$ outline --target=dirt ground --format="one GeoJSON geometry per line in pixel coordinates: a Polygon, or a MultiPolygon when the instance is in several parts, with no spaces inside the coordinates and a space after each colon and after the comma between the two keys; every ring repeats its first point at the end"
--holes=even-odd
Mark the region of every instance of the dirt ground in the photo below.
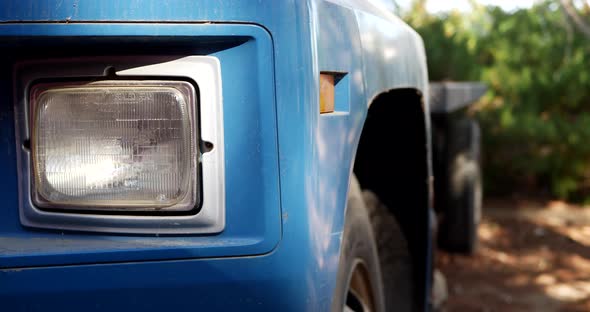
{"type": "Polygon", "coordinates": [[[495,200],[484,203],[484,215],[479,231],[480,244],[477,253],[472,256],[453,255],[440,251],[437,256],[437,265],[447,279],[449,297],[442,310],[447,311],[590,311],[590,207],[577,206],[555,201],[545,202],[495,200]]]}

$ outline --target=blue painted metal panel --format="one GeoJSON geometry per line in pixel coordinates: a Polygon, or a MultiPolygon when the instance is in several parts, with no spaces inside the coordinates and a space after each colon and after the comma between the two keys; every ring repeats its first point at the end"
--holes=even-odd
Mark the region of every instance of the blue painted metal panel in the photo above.
{"type": "MultiPolygon", "coordinates": [[[[252,57],[244,58],[228,49],[214,54],[221,59],[224,91],[226,127],[228,164],[227,175],[227,214],[226,231],[220,235],[176,237],[142,237],[83,234],[57,233],[24,229],[18,222],[16,169],[11,88],[11,64],[0,62],[0,160],[4,165],[0,178],[0,236],[0,267],[0,303],[9,310],[58,310],[62,311],[97,310],[126,311],[139,309],[159,311],[163,309],[188,310],[198,309],[220,311],[240,310],[329,311],[335,282],[349,174],[366,109],[377,87],[365,85],[367,74],[385,76],[379,88],[410,87],[421,88],[417,80],[383,74],[383,69],[364,66],[362,56],[368,47],[359,41],[359,14],[375,8],[358,1],[238,0],[214,1],[195,0],[159,1],[155,0],[93,1],[64,0],[60,1],[6,0],[0,6],[0,22],[29,22],[0,25],[0,35],[17,41],[33,34],[54,37],[78,35],[89,38],[116,36],[122,44],[127,37],[142,36],[147,41],[158,36],[193,37],[196,42],[199,35],[248,36],[255,38],[252,57]],[[346,72],[350,102],[337,113],[319,116],[318,73],[322,70],[346,72]],[[262,148],[250,158],[239,158],[244,148],[262,148]],[[243,207],[263,210],[263,219],[254,219],[243,207]],[[259,253],[263,255],[245,257],[223,257],[259,253]],[[258,27],[234,24],[248,23],[262,26],[268,34],[258,27]],[[247,85],[258,78],[257,86],[248,90],[247,85]],[[45,21],[68,23],[30,24],[45,21]],[[330,17],[322,23],[319,18],[325,14],[330,17]],[[72,264],[113,262],[105,264],[72,264]],[[132,21],[145,23],[125,24],[132,21]]],[[[412,60],[393,54],[388,62],[393,66],[412,60]]],[[[389,24],[400,34],[407,32],[400,24],[389,24]]],[[[32,53],[43,58],[43,49],[32,53]]],[[[418,57],[424,51],[413,51],[418,57]]]]}
{"type": "Polygon", "coordinates": [[[329,299],[324,291],[317,293],[309,293],[312,281],[304,278],[306,269],[297,263],[305,256],[295,257],[292,253],[290,258],[277,255],[262,257],[234,258],[210,260],[197,260],[131,263],[0,270],[0,299],[2,311],[166,311],[301,311],[314,310],[319,304],[318,299],[329,299]],[[285,269],[285,265],[290,265],[290,269],[285,269]]]}
{"type": "MultiPolygon", "coordinates": [[[[230,48],[223,47],[208,54],[220,60],[222,75],[228,82],[223,84],[223,94],[225,115],[226,187],[226,216],[227,227],[220,235],[211,236],[153,237],[66,233],[51,231],[34,231],[20,227],[14,203],[18,201],[18,193],[12,183],[7,186],[15,191],[5,193],[1,200],[10,202],[0,207],[3,218],[0,218],[0,267],[15,267],[164,259],[175,259],[263,254],[272,250],[279,242],[281,225],[279,196],[277,131],[274,98],[272,42],[268,33],[260,27],[247,25],[97,25],[93,24],[19,25],[5,24],[0,26],[0,34],[8,37],[63,36],[76,36],[80,42],[91,35],[95,41],[97,36],[110,37],[126,35],[141,37],[157,33],[163,36],[189,36],[195,41],[207,37],[216,37],[216,42],[232,42],[228,34],[239,37],[238,45],[230,48]]],[[[3,146],[9,154],[12,163],[16,147],[13,133],[7,132],[3,146]]],[[[6,109],[11,109],[12,100],[6,100],[2,106],[6,109]]],[[[12,118],[6,118],[3,127],[13,123],[12,118]]],[[[200,48],[193,48],[192,53],[198,53],[200,48]]],[[[209,50],[216,43],[209,43],[209,50]]],[[[16,165],[8,167],[14,169],[16,165]]]]}

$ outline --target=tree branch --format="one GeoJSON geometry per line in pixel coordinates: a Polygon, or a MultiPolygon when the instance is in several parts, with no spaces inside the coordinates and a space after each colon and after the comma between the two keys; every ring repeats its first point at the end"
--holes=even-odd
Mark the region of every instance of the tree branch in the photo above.
{"type": "Polygon", "coordinates": [[[577,29],[590,39],[590,25],[588,25],[576,11],[573,5],[571,0],[561,0],[561,5],[565,12],[574,23],[575,24],[577,29]]]}

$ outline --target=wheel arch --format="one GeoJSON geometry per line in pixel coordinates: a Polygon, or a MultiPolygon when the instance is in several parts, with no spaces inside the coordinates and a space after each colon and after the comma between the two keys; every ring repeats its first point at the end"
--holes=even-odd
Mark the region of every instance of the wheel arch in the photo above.
{"type": "Polygon", "coordinates": [[[431,268],[431,210],[432,184],[429,118],[423,93],[414,88],[400,88],[386,91],[379,94],[371,100],[360,136],[353,167],[353,171],[363,189],[371,189],[388,207],[399,223],[408,242],[414,266],[415,308],[425,307],[429,295],[431,268]]]}

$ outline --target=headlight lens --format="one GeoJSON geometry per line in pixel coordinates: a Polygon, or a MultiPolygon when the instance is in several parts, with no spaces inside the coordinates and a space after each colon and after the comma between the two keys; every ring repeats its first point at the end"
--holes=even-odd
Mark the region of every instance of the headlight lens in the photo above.
{"type": "Polygon", "coordinates": [[[31,94],[33,175],[34,203],[42,207],[147,210],[157,208],[171,208],[175,210],[191,210],[196,204],[196,128],[193,115],[194,99],[194,88],[187,82],[154,82],[106,81],[97,83],[64,86],[40,85],[33,88],[31,94]]]}

